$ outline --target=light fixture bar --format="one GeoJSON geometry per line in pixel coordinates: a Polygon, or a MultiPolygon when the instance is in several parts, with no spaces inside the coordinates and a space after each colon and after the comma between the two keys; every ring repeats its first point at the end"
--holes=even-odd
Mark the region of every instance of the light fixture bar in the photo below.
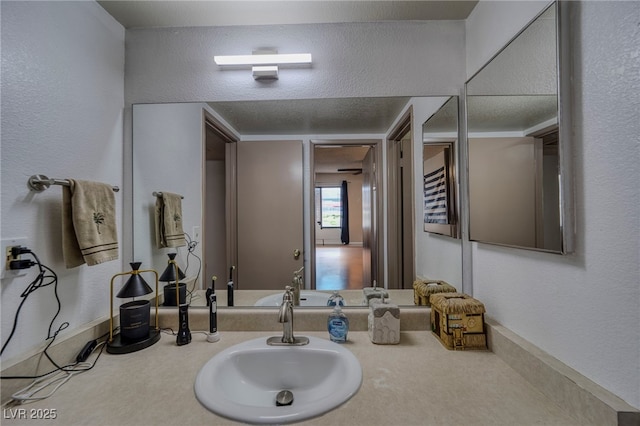
{"type": "Polygon", "coordinates": [[[259,80],[269,80],[278,79],[278,65],[260,65],[258,66],[252,66],[252,72],[254,79],[259,80]]]}
{"type": "Polygon", "coordinates": [[[312,62],[311,54],[307,53],[302,53],[300,54],[265,54],[243,55],[228,55],[214,56],[214,60],[217,65],[266,65],[289,64],[303,64],[312,62]]]}

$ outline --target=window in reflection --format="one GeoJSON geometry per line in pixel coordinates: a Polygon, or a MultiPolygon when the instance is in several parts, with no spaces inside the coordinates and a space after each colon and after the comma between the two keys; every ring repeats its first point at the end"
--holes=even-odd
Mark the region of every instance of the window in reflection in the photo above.
{"type": "Polygon", "coordinates": [[[316,205],[319,211],[315,212],[320,219],[319,223],[322,228],[339,228],[341,225],[341,187],[318,187],[315,189],[316,205]]]}

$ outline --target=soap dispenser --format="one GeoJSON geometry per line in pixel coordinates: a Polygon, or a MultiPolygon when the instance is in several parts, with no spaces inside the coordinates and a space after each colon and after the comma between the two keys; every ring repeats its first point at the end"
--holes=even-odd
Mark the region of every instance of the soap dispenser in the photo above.
{"type": "Polygon", "coordinates": [[[347,335],[349,328],[349,321],[345,314],[341,311],[344,304],[343,298],[339,294],[333,299],[334,305],[333,312],[328,316],[327,326],[331,342],[344,343],[347,339],[347,335]]]}
{"type": "Polygon", "coordinates": [[[328,306],[335,306],[338,304],[342,306],[344,306],[344,300],[342,296],[337,292],[339,291],[333,291],[332,295],[328,298],[327,305],[328,306]]]}

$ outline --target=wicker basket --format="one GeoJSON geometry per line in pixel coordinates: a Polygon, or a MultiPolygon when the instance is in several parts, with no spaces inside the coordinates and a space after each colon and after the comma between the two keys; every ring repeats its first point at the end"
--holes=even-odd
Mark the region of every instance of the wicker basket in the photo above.
{"type": "Polygon", "coordinates": [[[439,339],[443,345],[449,349],[487,349],[484,322],[485,307],[481,302],[468,295],[460,293],[440,293],[431,296],[431,315],[430,319],[432,331],[439,339]]]}
{"type": "Polygon", "coordinates": [[[457,292],[456,288],[452,286],[444,281],[438,280],[419,279],[413,282],[414,294],[414,304],[422,306],[431,306],[430,297],[432,294],[457,292]]]}

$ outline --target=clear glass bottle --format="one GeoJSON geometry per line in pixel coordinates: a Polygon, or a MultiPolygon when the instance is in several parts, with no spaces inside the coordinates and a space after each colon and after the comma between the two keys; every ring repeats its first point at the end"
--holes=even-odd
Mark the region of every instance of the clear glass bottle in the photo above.
{"type": "Polygon", "coordinates": [[[329,331],[330,340],[334,342],[341,343],[346,342],[347,338],[347,334],[349,329],[349,321],[345,314],[342,311],[342,305],[340,301],[336,301],[333,312],[329,315],[327,323],[328,333],[329,331]]]}

